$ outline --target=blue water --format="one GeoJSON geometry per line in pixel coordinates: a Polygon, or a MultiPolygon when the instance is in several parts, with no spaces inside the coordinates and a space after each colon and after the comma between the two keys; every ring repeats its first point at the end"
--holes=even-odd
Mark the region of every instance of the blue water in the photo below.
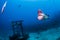
{"type": "MultiPolygon", "coordinates": [[[[34,30],[32,28],[38,29],[39,30],[41,25],[42,28],[45,27],[43,28],[48,27],[49,28],[55,26],[53,25],[57,25],[60,24],[60,0],[35,0],[37,1],[33,0],[34,1],[28,0],[0,0],[0,10],[1,12],[1,9],[5,1],[7,1],[7,4],[5,8],[3,13],[0,12],[0,29],[1,35],[3,32],[7,34],[7,33],[11,31],[11,21],[25,20],[23,22],[23,27],[28,29],[25,30],[31,29],[29,31],[31,30],[32,31],[34,30]],[[49,15],[49,19],[39,21],[38,19],[37,21],[37,17],[38,13],[37,14],[38,9],[41,9],[45,14],[49,15]],[[47,24],[48,24],[48,25],[47,26],[47,24]]],[[[36,30],[35,29],[35,31],[36,31],[36,30]]]]}

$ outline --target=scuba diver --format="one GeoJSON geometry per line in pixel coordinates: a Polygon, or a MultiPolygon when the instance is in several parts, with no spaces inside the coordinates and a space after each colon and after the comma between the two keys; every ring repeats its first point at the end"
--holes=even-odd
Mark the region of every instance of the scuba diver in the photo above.
{"type": "Polygon", "coordinates": [[[40,20],[47,19],[48,17],[48,15],[44,14],[41,9],[38,9],[38,15],[37,19],[40,20]]]}

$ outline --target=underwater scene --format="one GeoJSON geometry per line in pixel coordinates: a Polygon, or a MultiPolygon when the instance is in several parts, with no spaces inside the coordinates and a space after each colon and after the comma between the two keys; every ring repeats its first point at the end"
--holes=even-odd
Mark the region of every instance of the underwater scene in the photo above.
{"type": "Polygon", "coordinates": [[[60,0],[0,0],[0,40],[60,40],[60,0]]]}

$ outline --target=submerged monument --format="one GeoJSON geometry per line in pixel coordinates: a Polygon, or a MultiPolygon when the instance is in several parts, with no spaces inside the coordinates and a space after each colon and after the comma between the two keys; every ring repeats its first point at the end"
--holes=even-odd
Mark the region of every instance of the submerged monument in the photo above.
{"type": "Polygon", "coordinates": [[[19,20],[21,21],[12,21],[12,27],[13,35],[9,37],[10,39],[11,40],[27,40],[29,36],[27,35],[29,34],[24,33],[22,24],[23,20],[19,20]]]}

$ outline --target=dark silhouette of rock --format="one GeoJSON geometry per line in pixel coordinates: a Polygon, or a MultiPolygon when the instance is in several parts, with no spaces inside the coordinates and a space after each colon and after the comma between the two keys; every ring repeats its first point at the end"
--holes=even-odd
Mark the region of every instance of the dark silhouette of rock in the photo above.
{"type": "Polygon", "coordinates": [[[60,37],[56,39],[56,40],[60,40],[60,37]]]}

